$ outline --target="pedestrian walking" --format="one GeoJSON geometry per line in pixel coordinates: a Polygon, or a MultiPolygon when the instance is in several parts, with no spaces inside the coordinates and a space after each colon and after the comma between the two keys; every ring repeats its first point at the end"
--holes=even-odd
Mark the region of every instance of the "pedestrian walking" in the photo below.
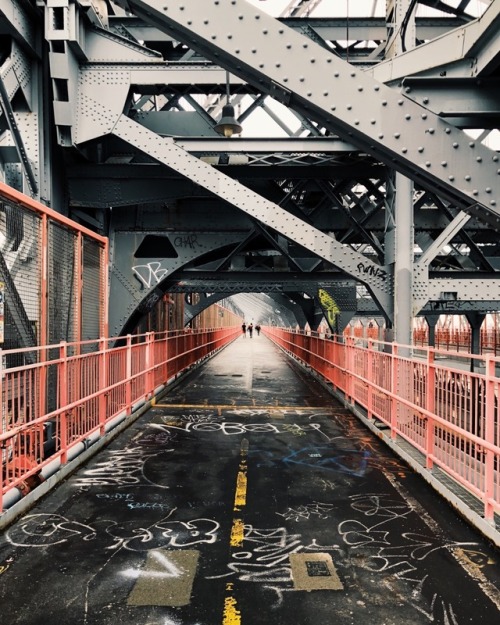
{"type": "Polygon", "coordinates": [[[258,337],[260,334],[261,327],[258,323],[255,327],[255,329],[258,337]]]}
{"type": "Polygon", "coordinates": [[[244,321],[241,327],[243,336],[244,337],[246,338],[247,327],[245,322],[244,321]]]}
{"type": "Polygon", "coordinates": [[[251,338],[252,338],[253,330],[253,325],[251,322],[248,327],[248,333],[250,337],[251,338]]]}

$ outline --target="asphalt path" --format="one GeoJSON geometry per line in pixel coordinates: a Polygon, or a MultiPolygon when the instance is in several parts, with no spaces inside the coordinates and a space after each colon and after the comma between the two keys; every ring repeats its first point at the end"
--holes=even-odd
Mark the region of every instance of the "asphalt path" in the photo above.
{"type": "Polygon", "coordinates": [[[8,529],[0,537],[0,615],[2,624],[47,625],[338,625],[498,625],[500,621],[500,591],[499,554],[452,511],[438,495],[364,427],[320,385],[284,357],[264,336],[242,337],[189,376],[101,452],[8,529]]]}

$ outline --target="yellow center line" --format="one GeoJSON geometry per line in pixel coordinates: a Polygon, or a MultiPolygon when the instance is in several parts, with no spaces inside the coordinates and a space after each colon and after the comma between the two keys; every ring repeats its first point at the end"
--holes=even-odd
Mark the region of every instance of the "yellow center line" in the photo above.
{"type": "MultiPolygon", "coordinates": [[[[234,502],[233,510],[239,515],[234,515],[232,525],[230,537],[230,547],[237,550],[243,546],[244,534],[244,524],[241,514],[246,505],[247,483],[247,459],[249,443],[247,439],[243,438],[241,442],[239,467],[236,482],[234,502]]],[[[226,583],[226,595],[224,601],[224,605],[222,625],[241,625],[241,613],[237,608],[237,602],[233,592],[234,586],[232,582],[226,583]]]]}

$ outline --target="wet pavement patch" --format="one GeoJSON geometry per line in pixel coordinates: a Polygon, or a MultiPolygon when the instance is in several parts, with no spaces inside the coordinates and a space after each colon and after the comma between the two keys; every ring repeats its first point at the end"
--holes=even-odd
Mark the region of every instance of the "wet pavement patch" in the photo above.
{"type": "Polygon", "coordinates": [[[124,572],[132,577],[138,578],[127,600],[128,605],[143,606],[183,606],[189,604],[191,597],[191,590],[196,571],[199,555],[199,551],[189,550],[169,550],[159,549],[150,551],[147,556],[147,560],[143,568],[124,572]]]}

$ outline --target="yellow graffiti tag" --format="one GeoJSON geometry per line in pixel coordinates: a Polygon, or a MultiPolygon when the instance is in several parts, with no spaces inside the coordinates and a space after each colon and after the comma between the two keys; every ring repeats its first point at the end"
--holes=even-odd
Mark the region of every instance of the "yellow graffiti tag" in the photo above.
{"type": "Polygon", "coordinates": [[[321,304],[327,314],[327,318],[330,324],[335,323],[336,315],[340,313],[340,309],[334,299],[327,291],[323,289],[318,289],[318,296],[321,304]]]}

